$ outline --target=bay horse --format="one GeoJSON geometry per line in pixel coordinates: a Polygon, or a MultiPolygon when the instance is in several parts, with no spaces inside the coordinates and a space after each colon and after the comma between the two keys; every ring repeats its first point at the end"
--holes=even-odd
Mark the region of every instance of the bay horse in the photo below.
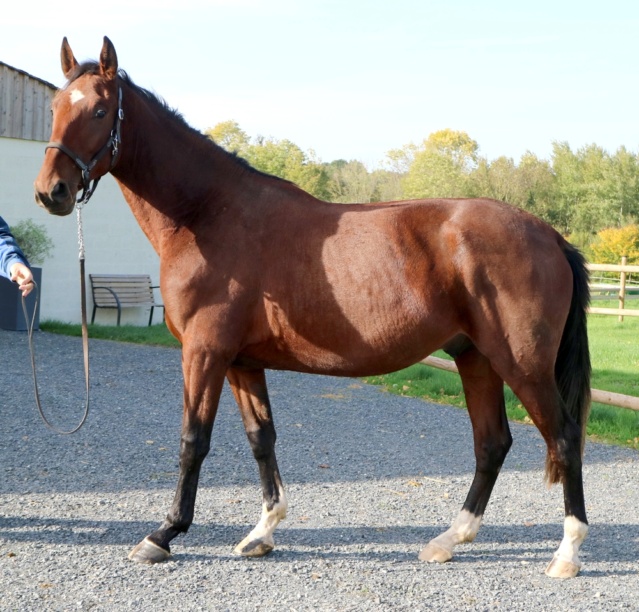
{"type": "Polygon", "coordinates": [[[431,540],[418,556],[431,563],[451,560],[455,545],[474,540],[499,471],[512,442],[505,411],[503,384],[507,383],[519,398],[547,443],[546,478],[551,483],[562,482],[565,502],[564,536],[545,572],[552,577],[574,577],[580,569],[579,549],[588,531],[583,489],[582,455],[590,398],[590,363],[586,324],[588,278],[583,256],[547,224],[506,203],[485,199],[436,199],[374,204],[333,204],[316,199],[290,182],[259,172],[188,125],[179,114],[120,70],[114,45],[105,36],[98,61],[78,63],[65,37],[60,60],[67,83],[54,97],[52,136],[35,183],[36,201],[53,215],[70,215],[80,192],[90,194],[99,178],[110,171],[161,262],[160,282],[169,330],[181,342],[184,385],[179,477],[175,496],[165,521],[130,552],[130,560],[154,564],[170,557],[170,542],[192,524],[200,468],[206,455],[225,377],[233,391],[260,475],[263,503],[259,522],[234,550],[247,557],[264,556],[274,548],[273,531],[286,514],[287,501],[275,456],[276,434],[266,385],[265,368],[358,377],[391,372],[418,362],[441,347],[454,358],[460,373],[473,430],[476,463],[474,478],[463,507],[448,530],[431,540]]]}

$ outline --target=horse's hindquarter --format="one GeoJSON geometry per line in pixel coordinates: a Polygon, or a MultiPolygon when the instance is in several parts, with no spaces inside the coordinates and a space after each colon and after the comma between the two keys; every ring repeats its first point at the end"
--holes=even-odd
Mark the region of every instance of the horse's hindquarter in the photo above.
{"type": "Polygon", "coordinates": [[[523,371],[530,373],[540,367],[540,360],[552,369],[572,298],[572,272],[563,250],[564,240],[553,228],[528,213],[503,203],[490,200],[471,200],[462,202],[450,220],[451,231],[455,238],[455,266],[466,304],[466,333],[481,352],[490,359],[493,367],[502,371],[502,364],[517,362],[523,371]]]}

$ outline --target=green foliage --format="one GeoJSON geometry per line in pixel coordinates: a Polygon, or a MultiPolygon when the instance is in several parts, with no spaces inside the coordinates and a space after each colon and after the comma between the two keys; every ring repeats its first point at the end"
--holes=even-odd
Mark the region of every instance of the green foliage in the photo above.
{"type": "Polygon", "coordinates": [[[363,163],[355,160],[348,161],[341,159],[323,165],[329,178],[328,185],[329,201],[339,203],[366,203],[398,200],[402,198],[402,174],[396,171],[385,169],[380,169],[370,172],[363,163]]]}
{"type": "Polygon", "coordinates": [[[44,225],[37,224],[30,220],[24,220],[12,225],[11,232],[31,265],[41,265],[44,261],[51,253],[54,247],[53,241],[50,238],[44,225]]]}
{"type": "Polygon", "coordinates": [[[227,121],[218,124],[205,133],[223,148],[242,157],[255,168],[263,172],[291,181],[309,193],[321,199],[326,199],[330,198],[329,177],[323,166],[316,157],[313,151],[305,152],[288,139],[279,140],[272,138],[259,137],[252,139],[242,130],[237,122],[227,121]]]}
{"type": "Polygon", "coordinates": [[[246,133],[242,130],[237,122],[231,120],[222,122],[204,132],[221,147],[230,152],[243,156],[250,145],[250,139],[246,133]]]}
{"type": "Polygon", "coordinates": [[[532,213],[548,222],[552,222],[553,196],[553,186],[555,178],[551,166],[547,161],[538,159],[534,154],[528,152],[522,156],[518,166],[512,158],[501,157],[491,162],[484,158],[480,159],[476,170],[471,174],[472,187],[472,195],[492,198],[508,202],[532,213]]]}
{"type": "MultiPolygon", "coordinates": [[[[471,172],[477,167],[477,159],[478,144],[465,133],[447,129],[435,132],[425,139],[420,147],[404,148],[406,163],[409,153],[412,158],[403,182],[403,194],[405,198],[459,197],[472,195],[471,172]]],[[[399,152],[395,150],[396,160],[400,159],[399,152]]]]}
{"type": "Polygon", "coordinates": [[[600,147],[592,144],[573,152],[567,143],[553,143],[552,167],[556,177],[554,200],[555,217],[553,220],[556,227],[565,233],[586,234],[592,236],[602,228],[613,226],[618,227],[638,219],[639,211],[639,159],[621,147],[613,156],[600,147]]]}
{"type": "Polygon", "coordinates": [[[623,255],[628,257],[628,264],[639,264],[639,226],[634,224],[619,228],[609,228],[599,231],[596,239],[591,246],[592,260],[598,263],[604,263],[619,264],[623,255]]]}
{"type": "Polygon", "coordinates": [[[418,149],[414,144],[409,144],[399,149],[393,149],[387,152],[386,157],[386,165],[390,171],[400,175],[404,175],[408,173],[413,162],[418,149]]]}
{"type": "Polygon", "coordinates": [[[373,170],[372,174],[375,184],[375,189],[371,201],[376,202],[385,202],[401,200],[403,198],[402,187],[402,176],[398,173],[394,171],[386,169],[373,170]]]}

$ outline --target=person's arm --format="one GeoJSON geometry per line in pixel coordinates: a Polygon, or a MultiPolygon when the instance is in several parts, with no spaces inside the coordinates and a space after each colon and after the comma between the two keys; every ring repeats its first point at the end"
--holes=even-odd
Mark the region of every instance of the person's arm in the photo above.
{"type": "Polygon", "coordinates": [[[24,254],[17,244],[6,222],[0,216],[0,275],[18,283],[20,289],[25,297],[33,289],[33,277],[27,260],[24,254]]]}

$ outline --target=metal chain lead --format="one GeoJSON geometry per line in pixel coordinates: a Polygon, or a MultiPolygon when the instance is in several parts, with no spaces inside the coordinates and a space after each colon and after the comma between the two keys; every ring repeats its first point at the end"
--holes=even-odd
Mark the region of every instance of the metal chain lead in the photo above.
{"type": "Polygon", "coordinates": [[[82,216],[82,211],[83,205],[78,204],[76,205],[77,219],[77,225],[79,256],[80,261],[85,259],[85,251],[83,235],[82,216]]]}

